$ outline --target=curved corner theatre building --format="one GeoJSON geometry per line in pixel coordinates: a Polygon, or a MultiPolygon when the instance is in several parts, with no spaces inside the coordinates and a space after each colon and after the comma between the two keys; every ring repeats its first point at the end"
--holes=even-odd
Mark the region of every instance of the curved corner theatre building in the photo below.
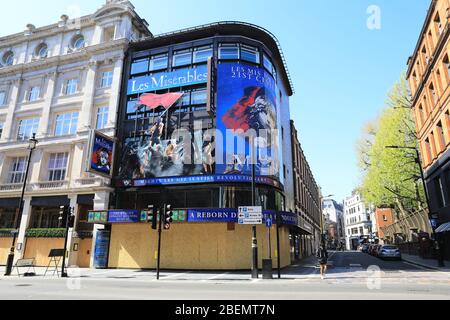
{"type": "MultiPolygon", "coordinates": [[[[174,221],[169,230],[163,230],[160,267],[170,269],[212,269],[219,270],[250,269],[252,264],[252,226],[238,224],[238,207],[252,205],[252,159],[255,159],[256,185],[256,206],[263,206],[264,222],[257,226],[259,263],[272,256],[275,268],[280,253],[281,267],[289,266],[298,256],[296,241],[300,235],[311,235],[312,228],[294,210],[294,200],[289,97],[294,93],[280,47],[274,36],[259,27],[242,23],[227,22],[207,25],[166,34],[131,44],[124,72],[114,173],[115,192],[111,195],[110,210],[103,215],[104,230],[100,230],[97,237],[97,254],[103,241],[109,242],[106,265],[110,268],[156,268],[157,234],[145,220],[148,207],[169,204],[174,208],[174,221]],[[277,216],[279,229],[279,253],[277,247],[277,216]]],[[[98,258],[97,266],[103,262],[98,258]]]]}

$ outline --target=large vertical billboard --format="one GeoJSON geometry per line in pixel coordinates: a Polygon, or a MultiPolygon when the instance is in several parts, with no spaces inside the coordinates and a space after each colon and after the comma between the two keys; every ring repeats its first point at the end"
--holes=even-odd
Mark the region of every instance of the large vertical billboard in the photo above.
{"type": "Polygon", "coordinates": [[[217,77],[217,134],[223,137],[221,144],[219,138],[216,147],[216,175],[251,175],[253,162],[255,164],[257,176],[269,177],[279,181],[280,176],[279,145],[279,122],[277,100],[277,89],[275,79],[264,69],[259,67],[236,63],[218,64],[217,77]]]}

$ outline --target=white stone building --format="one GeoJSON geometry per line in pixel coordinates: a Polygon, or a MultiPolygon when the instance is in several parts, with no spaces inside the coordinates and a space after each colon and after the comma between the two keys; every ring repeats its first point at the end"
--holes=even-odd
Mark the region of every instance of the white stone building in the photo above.
{"type": "Polygon", "coordinates": [[[324,218],[325,228],[329,235],[329,238],[333,238],[336,246],[344,239],[345,235],[344,230],[343,211],[342,204],[337,203],[336,201],[331,199],[323,200],[323,207],[322,205],[323,214],[324,218]]]}
{"type": "Polygon", "coordinates": [[[74,19],[65,15],[55,24],[39,28],[29,24],[24,32],[0,38],[0,233],[4,235],[0,240],[0,265],[5,263],[12,240],[7,234],[9,229],[19,229],[15,258],[31,257],[36,259],[38,265],[46,265],[49,248],[62,248],[63,240],[48,230],[60,227],[59,213],[61,204],[74,207],[77,218],[75,233],[70,237],[69,244],[71,249],[70,265],[89,266],[91,262],[92,240],[92,226],[86,223],[88,210],[101,210],[109,207],[110,180],[86,173],[87,144],[90,130],[97,129],[110,136],[114,136],[124,57],[129,41],[151,36],[147,22],[138,16],[130,2],[109,0],[94,14],[74,19]],[[22,217],[19,217],[18,210],[28,157],[28,141],[35,132],[38,144],[32,156],[24,201],[22,217]],[[38,238],[32,235],[31,229],[46,229],[53,238],[38,238]]]}
{"type": "Polygon", "coordinates": [[[346,239],[346,245],[348,250],[356,250],[362,241],[370,242],[373,238],[374,226],[374,210],[369,206],[365,204],[360,194],[355,193],[351,196],[346,198],[344,202],[344,215],[346,239]]]}

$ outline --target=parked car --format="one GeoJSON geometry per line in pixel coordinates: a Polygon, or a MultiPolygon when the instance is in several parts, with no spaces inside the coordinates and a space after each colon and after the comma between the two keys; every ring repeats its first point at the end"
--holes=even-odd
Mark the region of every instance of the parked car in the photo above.
{"type": "Polygon", "coordinates": [[[380,247],[378,253],[378,257],[382,259],[393,259],[402,260],[402,256],[400,250],[397,246],[393,245],[384,245],[380,247]]]}

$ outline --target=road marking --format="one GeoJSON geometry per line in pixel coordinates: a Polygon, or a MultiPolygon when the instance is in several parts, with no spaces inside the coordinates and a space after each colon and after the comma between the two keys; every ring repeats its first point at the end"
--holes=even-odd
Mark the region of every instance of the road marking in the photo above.
{"type": "Polygon", "coordinates": [[[187,271],[189,272],[181,273],[177,273],[173,275],[168,276],[164,276],[163,279],[171,279],[182,276],[187,275],[193,273],[192,271],[187,271]]]}
{"type": "Polygon", "coordinates": [[[227,272],[222,274],[216,275],[207,279],[204,279],[200,281],[202,282],[206,282],[214,280],[225,276],[231,273],[229,272],[227,272]]]}

